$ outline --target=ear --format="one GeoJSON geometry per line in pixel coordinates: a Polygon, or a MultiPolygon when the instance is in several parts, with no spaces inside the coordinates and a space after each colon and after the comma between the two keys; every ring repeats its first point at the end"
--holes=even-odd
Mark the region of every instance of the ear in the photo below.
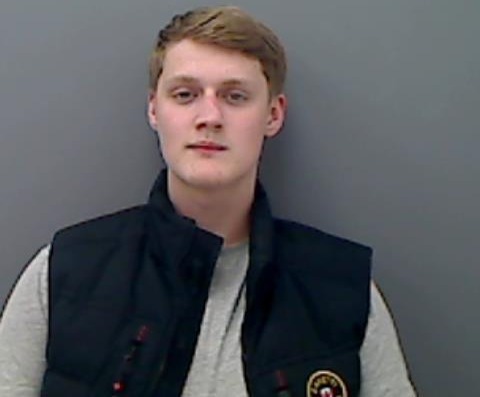
{"type": "Polygon", "coordinates": [[[156,92],[153,90],[149,90],[148,96],[147,111],[148,120],[151,128],[156,131],[157,131],[157,109],[156,96],[156,92]]]}
{"type": "Polygon", "coordinates": [[[268,137],[273,137],[279,133],[284,123],[287,107],[287,99],[285,94],[280,94],[271,99],[270,104],[269,115],[267,121],[267,126],[265,136],[268,137]]]}

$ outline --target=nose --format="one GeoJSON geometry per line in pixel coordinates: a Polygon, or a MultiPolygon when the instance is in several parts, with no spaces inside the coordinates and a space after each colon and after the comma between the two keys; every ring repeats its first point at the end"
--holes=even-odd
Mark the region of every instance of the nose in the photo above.
{"type": "Polygon", "coordinates": [[[205,93],[203,97],[197,102],[198,106],[198,111],[196,121],[196,126],[198,130],[202,130],[206,129],[208,130],[217,131],[221,129],[223,125],[223,115],[220,102],[215,93],[205,93]]]}

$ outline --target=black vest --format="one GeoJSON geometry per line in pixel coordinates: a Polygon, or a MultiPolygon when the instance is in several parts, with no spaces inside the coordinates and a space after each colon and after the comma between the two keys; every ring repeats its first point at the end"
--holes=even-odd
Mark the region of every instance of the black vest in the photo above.
{"type": "MultiPolygon", "coordinates": [[[[195,226],[194,222],[176,214],[166,194],[166,175],[163,171],[152,190],[148,204],[92,220],[60,231],[54,237],[50,257],[49,290],[49,329],[47,351],[47,368],[43,381],[41,397],[105,397],[109,396],[144,397],[166,397],[181,396],[196,345],[213,269],[222,245],[220,238],[195,226]]],[[[251,215],[250,260],[246,283],[247,303],[241,338],[244,375],[249,395],[257,397],[278,396],[335,396],[357,396],[360,388],[360,371],[359,350],[363,341],[369,312],[370,270],[371,249],[296,223],[272,218],[265,193],[258,183],[251,215]]]]}

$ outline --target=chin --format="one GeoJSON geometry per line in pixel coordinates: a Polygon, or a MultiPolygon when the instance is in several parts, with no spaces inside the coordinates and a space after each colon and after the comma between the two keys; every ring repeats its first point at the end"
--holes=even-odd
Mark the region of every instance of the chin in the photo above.
{"type": "Polygon", "coordinates": [[[203,189],[212,189],[221,187],[228,184],[230,178],[224,172],[220,172],[217,170],[208,170],[195,169],[191,170],[187,170],[184,172],[173,173],[175,178],[182,184],[192,188],[203,189]]]}
{"type": "Polygon", "coordinates": [[[212,169],[210,167],[202,169],[202,167],[195,167],[195,169],[184,170],[186,172],[172,172],[175,178],[179,180],[180,183],[191,188],[205,190],[212,190],[231,187],[238,184],[245,179],[245,175],[238,174],[227,170],[212,169]]]}

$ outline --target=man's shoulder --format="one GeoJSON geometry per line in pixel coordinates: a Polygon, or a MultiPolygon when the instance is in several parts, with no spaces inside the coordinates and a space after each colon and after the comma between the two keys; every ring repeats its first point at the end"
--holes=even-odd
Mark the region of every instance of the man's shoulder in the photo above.
{"type": "Polygon", "coordinates": [[[147,205],[138,205],[102,215],[79,222],[61,229],[57,231],[54,237],[54,242],[65,244],[71,241],[88,241],[115,240],[140,234],[144,232],[144,222],[146,217],[147,209],[147,205]]]}
{"type": "Polygon", "coordinates": [[[310,225],[305,224],[290,220],[282,219],[275,219],[275,229],[277,237],[284,244],[295,247],[296,250],[317,250],[335,252],[347,254],[356,254],[368,257],[372,256],[372,248],[366,245],[325,231],[310,225]]]}

